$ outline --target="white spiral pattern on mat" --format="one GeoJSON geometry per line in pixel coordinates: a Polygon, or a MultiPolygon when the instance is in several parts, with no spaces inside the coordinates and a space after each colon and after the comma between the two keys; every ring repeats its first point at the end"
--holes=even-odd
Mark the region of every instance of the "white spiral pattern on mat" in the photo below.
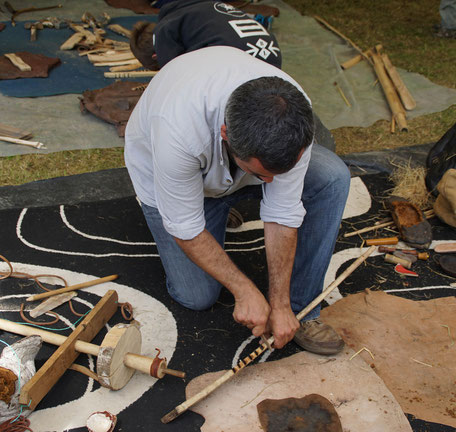
{"type": "MultiPolygon", "coordinates": [[[[51,430],[60,431],[82,427],[86,428],[86,421],[89,415],[96,411],[104,411],[108,409],[111,413],[117,415],[137,400],[156,383],[157,379],[137,372],[123,389],[115,392],[103,387],[93,390],[90,377],[86,377],[89,382],[83,395],[65,404],[49,408],[35,410],[30,416],[33,430],[42,432],[51,430]]],[[[142,347],[141,354],[152,357],[156,356],[155,347],[161,348],[161,357],[167,358],[169,362],[173,355],[177,344],[177,325],[170,311],[160,302],[154,298],[133,288],[113,282],[108,282],[102,285],[85,288],[85,290],[102,297],[110,288],[118,292],[120,302],[130,302],[134,307],[135,319],[141,323],[142,347]]],[[[58,274],[71,283],[75,284],[93,280],[96,276],[79,273],[57,268],[46,267],[14,262],[13,266],[16,271],[31,274],[58,274]]],[[[8,266],[3,261],[0,265],[0,271],[8,271],[8,266]]],[[[0,301],[18,297],[20,296],[0,296],[0,301]]],[[[90,302],[82,301],[89,306],[93,307],[90,302]]],[[[70,322],[64,318],[67,325],[71,326],[70,322]]],[[[2,308],[9,313],[12,309],[2,308]]],[[[24,297],[35,293],[20,295],[24,297]]],[[[93,369],[93,358],[90,368],[93,369]]]]}

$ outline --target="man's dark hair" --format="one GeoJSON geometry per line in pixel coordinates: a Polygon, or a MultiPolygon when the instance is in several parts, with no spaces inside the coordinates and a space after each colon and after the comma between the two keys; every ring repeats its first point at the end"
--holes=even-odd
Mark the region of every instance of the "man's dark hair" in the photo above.
{"type": "Polygon", "coordinates": [[[145,67],[151,70],[155,70],[159,69],[158,61],[153,58],[155,52],[153,31],[157,23],[153,23],[142,21],[135,24],[131,33],[130,40],[130,47],[133,54],[141,63],[145,67]]]}
{"type": "Polygon", "coordinates": [[[268,171],[278,174],[289,171],[296,163],[298,156],[302,149],[307,148],[312,142],[314,134],[314,126],[312,110],[309,103],[301,91],[289,82],[277,77],[263,77],[246,82],[233,91],[228,100],[225,112],[225,119],[229,147],[236,157],[246,162],[252,157],[257,158],[268,171]]]}

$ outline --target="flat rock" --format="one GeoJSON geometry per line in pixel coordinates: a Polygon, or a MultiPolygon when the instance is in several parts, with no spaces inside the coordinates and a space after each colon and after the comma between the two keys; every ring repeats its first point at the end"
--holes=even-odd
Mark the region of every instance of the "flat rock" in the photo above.
{"type": "MultiPolygon", "coordinates": [[[[378,376],[359,355],[350,360],[354,353],[351,349],[345,349],[335,357],[323,357],[306,352],[302,352],[281,360],[251,365],[245,368],[203,400],[190,409],[202,415],[206,420],[201,429],[204,432],[222,431],[227,432],[262,432],[257,410],[257,404],[266,399],[299,398],[315,393],[324,397],[330,401],[338,414],[344,431],[357,432],[383,432],[387,431],[404,432],[412,432],[411,427],[401,408],[392,394],[378,376]]],[[[220,377],[225,371],[200,375],[190,382],[186,389],[187,399],[220,377]]]]}

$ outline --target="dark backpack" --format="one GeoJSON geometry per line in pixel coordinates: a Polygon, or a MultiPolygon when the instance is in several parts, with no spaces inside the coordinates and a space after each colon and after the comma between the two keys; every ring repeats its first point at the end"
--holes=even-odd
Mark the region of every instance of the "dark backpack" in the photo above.
{"type": "Polygon", "coordinates": [[[425,179],[426,186],[429,192],[436,196],[438,196],[437,185],[447,170],[452,168],[456,168],[456,122],[431,149],[428,154],[426,162],[427,173],[425,179]]]}

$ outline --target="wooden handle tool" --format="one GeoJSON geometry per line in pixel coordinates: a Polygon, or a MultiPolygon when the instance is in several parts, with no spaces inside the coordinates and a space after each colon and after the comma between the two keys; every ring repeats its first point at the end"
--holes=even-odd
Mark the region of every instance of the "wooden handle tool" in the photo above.
{"type": "MultiPolygon", "coordinates": [[[[261,354],[268,349],[268,345],[272,345],[274,341],[274,336],[271,336],[253,352],[242,360],[233,368],[229,370],[217,380],[175,408],[170,412],[161,418],[162,423],[169,423],[195,404],[203,399],[215,390],[250,363],[261,354]]],[[[366,260],[369,255],[376,249],[375,246],[371,246],[368,250],[357,259],[316,298],[300,312],[295,316],[299,321],[303,318],[320,303],[347,277],[362,263],[366,260]]]]}
{"type": "Polygon", "coordinates": [[[398,243],[399,241],[398,237],[390,237],[386,238],[382,238],[366,239],[366,244],[367,246],[378,245],[394,245],[398,243]]]}
{"type": "Polygon", "coordinates": [[[117,274],[112,275],[97,279],[70,286],[59,289],[54,290],[39,294],[33,295],[27,298],[26,301],[33,301],[38,300],[59,294],[76,290],[114,280],[118,278],[117,274]]]}

